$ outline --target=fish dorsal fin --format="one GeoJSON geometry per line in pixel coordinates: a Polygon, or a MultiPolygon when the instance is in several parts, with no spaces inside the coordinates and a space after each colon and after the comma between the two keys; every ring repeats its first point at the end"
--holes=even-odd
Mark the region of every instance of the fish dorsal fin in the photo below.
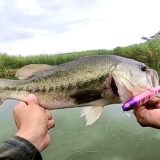
{"type": "Polygon", "coordinates": [[[92,106],[94,107],[90,106],[92,107],[84,107],[82,111],[81,112],[81,116],[79,117],[81,117],[85,116],[86,126],[88,126],[92,124],[97,120],[98,120],[101,114],[102,114],[103,108],[102,106],[92,106]]]}
{"type": "Polygon", "coordinates": [[[44,64],[31,64],[27,65],[23,67],[18,70],[17,71],[15,75],[15,77],[17,77],[19,79],[27,79],[33,76],[39,72],[42,72],[46,70],[49,70],[55,67],[55,66],[44,64]]]}

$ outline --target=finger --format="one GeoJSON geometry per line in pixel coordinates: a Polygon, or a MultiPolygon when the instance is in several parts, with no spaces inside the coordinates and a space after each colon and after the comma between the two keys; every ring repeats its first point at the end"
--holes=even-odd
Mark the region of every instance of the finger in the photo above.
{"type": "Polygon", "coordinates": [[[139,115],[139,113],[144,112],[145,109],[146,111],[146,107],[144,106],[138,106],[134,108],[134,113],[135,115],[139,115]]]}
{"type": "Polygon", "coordinates": [[[160,102],[158,102],[155,106],[155,108],[160,108],[160,102]]]}
{"type": "Polygon", "coordinates": [[[48,129],[54,128],[55,126],[55,121],[52,119],[48,121],[48,129]]]}
{"type": "Polygon", "coordinates": [[[20,122],[15,113],[13,114],[14,116],[14,120],[17,128],[19,129],[20,127],[20,122]]]}
{"type": "Polygon", "coordinates": [[[44,146],[42,150],[43,150],[50,144],[51,140],[51,138],[49,132],[48,132],[45,137],[44,144],[44,146]]]}
{"type": "Polygon", "coordinates": [[[21,114],[21,113],[25,108],[26,110],[26,106],[27,106],[25,102],[21,102],[19,103],[14,107],[12,112],[13,112],[14,119],[17,127],[19,130],[20,125],[20,122],[18,118],[20,116],[17,116],[17,114],[21,114]]]}
{"type": "Polygon", "coordinates": [[[20,127],[20,121],[17,115],[17,112],[13,111],[14,120],[17,128],[19,129],[20,127]]]}
{"type": "Polygon", "coordinates": [[[156,128],[160,128],[160,109],[151,109],[153,110],[148,110],[148,112],[146,112],[145,119],[145,123],[148,125],[146,126],[150,126],[156,128]]]}
{"type": "Polygon", "coordinates": [[[51,142],[51,138],[49,132],[47,132],[47,133],[42,141],[42,142],[39,148],[38,147],[39,151],[43,151],[50,143],[51,142]]]}
{"type": "Polygon", "coordinates": [[[155,106],[156,108],[160,108],[160,98],[159,97],[155,97],[157,98],[157,102],[155,106]]]}
{"type": "Polygon", "coordinates": [[[152,109],[156,108],[160,108],[160,99],[156,97],[152,100],[150,101],[146,104],[147,107],[152,109]]]}
{"type": "Polygon", "coordinates": [[[154,109],[150,110],[148,109],[144,106],[141,106],[137,107],[134,111],[134,113],[137,119],[138,123],[145,127],[146,126],[148,126],[156,128],[160,128],[160,109],[154,109]]]}
{"type": "Polygon", "coordinates": [[[38,102],[37,97],[33,94],[29,94],[27,98],[25,100],[28,105],[33,104],[38,104],[38,102]]]}
{"type": "Polygon", "coordinates": [[[18,119],[14,119],[17,129],[19,130],[20,126],[21,125],[19,120],[18,119]]]}
{"type": "Polygon", "coordinates": [[[158,97],[154,97],[154,98],[150,100],[145,104],[148,106],[152,106],[152,107],[159,102],[159,98],[158,97]]]}
{"type": "Polygon", "coordinates": [[[147,106],[138,106],[134,109],[134,113],[137,119],[137,122],[141,124],[141,125],[145,125],[147,120],[147,122],[148,122],[147,118],[148,120],[148,115],[147,115],[149,110],[145,107],[147,106]]]}
{"type": "Polygon", "coordinates": [[[156,102],[157,101],[160,99],[158,97],[154,97],[152,100],[156,102]]]}
{"type": "Polygon", "coordinates": [[[28,105],[24,102],[20,102],[14,107],[13,111],[15,111],[21,109],[22,107],[26,107],[28,105]]]}
{"type": "Polygon", "coordinates": [[[52,119],[52,115],[50,111],[48,110],[46,110],[46,113],[48,120],[52,119]]]}

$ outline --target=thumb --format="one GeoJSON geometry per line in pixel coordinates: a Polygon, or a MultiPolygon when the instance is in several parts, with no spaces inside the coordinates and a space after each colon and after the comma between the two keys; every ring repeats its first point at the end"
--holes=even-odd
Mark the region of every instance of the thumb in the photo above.
{"type": "Polygon", "coordinates": [[[26,101],[26,102],[28,105],[33,104],[37,104],[38,106],[38,101],[36,96],[33,94],[29,94],[25,101],[26,101]]]}

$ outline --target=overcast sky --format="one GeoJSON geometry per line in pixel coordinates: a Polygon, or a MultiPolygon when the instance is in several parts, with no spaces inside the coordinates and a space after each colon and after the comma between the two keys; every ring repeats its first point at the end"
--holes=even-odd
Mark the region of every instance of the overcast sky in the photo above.
{"type": "Polygon", "coordinates": [[[29,55],[47,53],[56,53],[74,51],[78,51],[96,49],[111,49],[120,46],[126,46],[132,44],[141,42],[141,36],[151,36],[160,30],[160,0],[0,0],[0,52],[7,52],[8,54],[25,55],[29,55]]]}

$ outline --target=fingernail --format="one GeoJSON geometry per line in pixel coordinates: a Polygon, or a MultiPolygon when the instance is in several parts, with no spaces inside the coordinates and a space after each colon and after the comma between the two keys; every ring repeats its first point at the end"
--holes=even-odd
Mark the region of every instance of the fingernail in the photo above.
{"type": "Polygon", "coordinates": [[[33,94],[29,94],[26,101],[27,101],[28,104],[33,103],[37,103],[37,97],[33,94]]]}
{"type": "Polygon", "coordinates": [[[34,99],[35,99],[35,95],[33,94],[29,94],[27,98],[34,99]]]}

